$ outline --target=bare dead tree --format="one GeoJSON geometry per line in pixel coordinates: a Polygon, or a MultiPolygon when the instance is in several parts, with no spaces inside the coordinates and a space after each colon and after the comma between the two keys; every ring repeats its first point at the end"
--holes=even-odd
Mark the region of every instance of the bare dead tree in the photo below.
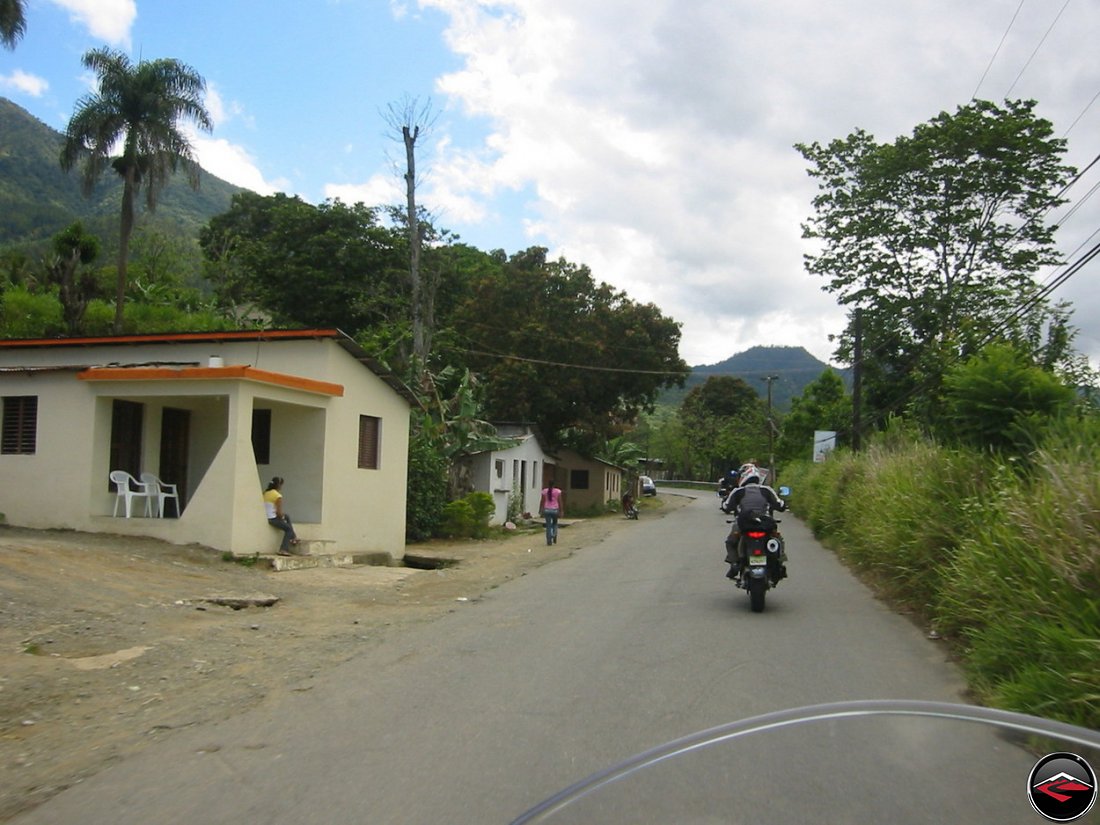
{"type": "Polygon", "coordinates": [[[430,130],[438,116],[432,110],[430,101],[420,106],[418,98],[406,96],[399,102],[389,104],[385,118],[388,126],[396,133],[400,133],[405,152],[406,217],[409,246],[409,276],[413,346],[413,357],[416,371],[423,373],[431,351],[434,322],[434,308],[437,277],[430,275],[426,277],[421,273],[421,254],[425,230],[419,218],[416,196],[417,183],[415,150],[418,139],[430,130]]]}

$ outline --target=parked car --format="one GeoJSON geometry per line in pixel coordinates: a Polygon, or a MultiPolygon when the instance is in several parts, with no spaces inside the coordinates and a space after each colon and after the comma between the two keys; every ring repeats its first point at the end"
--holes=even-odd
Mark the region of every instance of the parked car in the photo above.
{"type": "Polygon", "coordinates": [[[647,476],[640,476],[639,481],[642,495],[654,496],[658,493],[655,484],[651,478],[647,476]]]}

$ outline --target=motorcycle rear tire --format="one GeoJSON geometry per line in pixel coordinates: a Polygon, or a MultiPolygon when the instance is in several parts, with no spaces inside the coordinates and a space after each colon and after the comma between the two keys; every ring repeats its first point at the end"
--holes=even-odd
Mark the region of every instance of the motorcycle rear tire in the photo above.
{"type": "Polygon", "coordinates": [[[767,587],[767,582],[761,578],[750,578],[748,582],[748,587],[751,610],[756,613],[764,612],[765,607],[765,598],[767,587]]]}

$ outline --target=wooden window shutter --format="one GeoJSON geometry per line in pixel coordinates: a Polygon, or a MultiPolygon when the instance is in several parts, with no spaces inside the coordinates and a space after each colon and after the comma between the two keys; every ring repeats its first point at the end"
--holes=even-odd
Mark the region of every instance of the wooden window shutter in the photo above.
{"type": "Polygon", "coordinates": [[[36,450],[37,416],[37,396],[10,396],[3,398],[2,436],[0,436],[0,452],[7,454],[34,454],[36,450]]]}
{"type": "Polygon", "coordinates": [[[378,469],[380,465],[380,437],[381,419],[373,416],[360,415],[359,431],[358,467],[365,469],[378,469]]]}

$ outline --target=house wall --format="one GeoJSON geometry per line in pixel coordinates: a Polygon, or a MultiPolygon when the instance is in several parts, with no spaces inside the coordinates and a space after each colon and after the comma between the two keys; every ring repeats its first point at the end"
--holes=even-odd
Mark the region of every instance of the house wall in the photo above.
{"type": "Polygon", "coordinates": [[[517,508],[519,512],[537,513],[541,493],[542,471],[546,457],[535,438],[529,435],[519,444],[506,450],[492,452],[492,465],[490,469],[490,487],[495,503],[494,523],[503,523],[507,517],[509,497],[517,497],[517,508]],[[496,470],[496,461],[502,461],[502,475],[498,477],[496,470]]]}
{"type": "Polygon", "coordinates": [[[597,460],[585,458],[570,450],[565,450],[559,456],[558,471],[555,477],[556,482],[561,486],[564,494],[564,507],[567,514],[581,512],[591,509],[603,509],[608,501],[618,501],[622,492],[622,471],[618,468],[597,460]],[[574,486],[574,471],[587,472],[587,487],[574,486]]]}
{"type": "Polygon", "coordinates": [[[537,513],[542,489],[544,466],[552,461],[543,452],[536,438],[529,434],[498,428],[498,436],[523,438],[518,444],[508,449],[484,452],[465,458],[464,481],[471,489],[490,493],[494,501],[494,512],[489,521],[493,524],[502,524],[507,520],[509,500],[513,495],[517,496],[519,512],[537,513]]]}
{"type": "Polygon", "coordinates": [[[139,346],[55,347],[0,351],[0,367],[72,366],[66,371],[0,373],[0,396],[38,395],[37,450],[34,455],[0,455],[0,510],[11,524],[39,528],[60,528],[150,536],[179,543],[195,542],[237,552],[272,552],[279,536],[263,517],[261,490],[273,474],[286,477],[285,496],[302,538],[330,539],[330,548],[350,552],[387,552],[396,557],[403,556],[409,408],[406,401],[331,339],[210,344],[157,343],[139,346]],[[144,404],[142,469],[158,473],[161,412],[167,406],[191,410],[187,504],[179,519],[112,518],[115,496],[108,482],[112,402],[119,397],[144,404]],[[205,366],[211,354],[223,358],[226,366],[238,364],[342,384],[343,397],[240,379],[79,381],[76,367],[157,362],[185,362],[205,366]],[[357,467],[360,414],[381,418],[380,470],[365,470],[357,467]],[[251,445],[252,410],[257,405],[273,409],[271,463],[258,467],[251,445]]]}

